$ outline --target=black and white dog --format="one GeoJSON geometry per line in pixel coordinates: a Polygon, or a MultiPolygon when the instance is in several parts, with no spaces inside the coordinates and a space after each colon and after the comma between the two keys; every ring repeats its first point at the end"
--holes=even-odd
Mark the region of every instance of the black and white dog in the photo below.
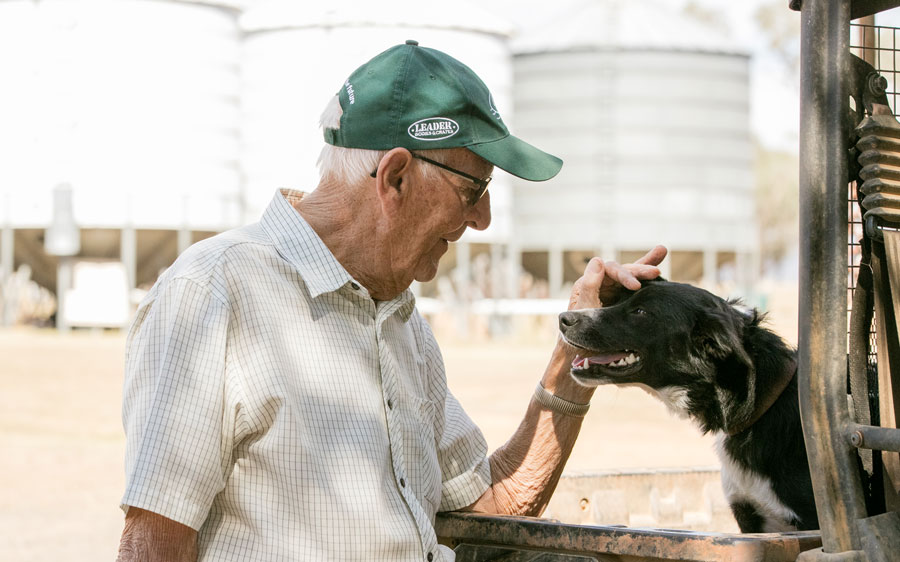
{"type": "Polygon", "coordinates": [[[799,411],[795,352],[779,336],[760,325],[761,319],[755,310],[745,311],[711,293],[689,285],[658,280],[643,283],[643,287],[608,307],[561,313],[558,325],[566,342],[581,350],[572,365],[572,374],[579,383],[590,386],[610,384],[639,386],[660,398],[675,414],[695,420],[703,432],[716,432],[724,492],[741,532],[770,532],[817,529],[818,523],[799,411]]]}

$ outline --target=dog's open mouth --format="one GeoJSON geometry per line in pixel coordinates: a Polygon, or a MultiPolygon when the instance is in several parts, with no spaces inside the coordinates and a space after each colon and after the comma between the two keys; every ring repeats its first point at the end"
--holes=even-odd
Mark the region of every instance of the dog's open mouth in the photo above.
{"type": "Polygon", "coordinates": [[[595,370],[608,374],[617,375],[622,375],[629,374],[638,370],[641,368],[641,357],[636,351],[630,350],[621,351],[591,355],[577,355],[572,364],[572,371],[573,375],[583,375],[595,370]]]}

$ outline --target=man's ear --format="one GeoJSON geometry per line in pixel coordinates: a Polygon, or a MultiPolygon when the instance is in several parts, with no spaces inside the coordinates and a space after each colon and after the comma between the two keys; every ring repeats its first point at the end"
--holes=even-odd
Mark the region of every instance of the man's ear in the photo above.
{"type": "Polygon", "coordinates": [[[396,202],[405,197],[410,182],[405,180],[410,174],[412,167],[412,156],[406,148],[394,148],[386,153],[380,161],[376,171],[375,182],[376,193],[383,205],[392,202],[396,202]]]}

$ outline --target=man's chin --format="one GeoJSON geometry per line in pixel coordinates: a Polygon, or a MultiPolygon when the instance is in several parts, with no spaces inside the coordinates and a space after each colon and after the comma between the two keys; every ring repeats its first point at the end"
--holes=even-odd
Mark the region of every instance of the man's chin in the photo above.
{"type": "Polygon", "coordinates": [[[436,246],[416,264],[414,279],[419,282],[424,283],[432,281],[436,276],[438,271],[440,259],[445,255],[450,245],[446,241],[442,240],[443,243],[436,246]]]}
{"type": "Polygon", "coordinates": [[[417,265],[415,272],[414,279],[422,284],[434,280],[437,275],[438,269],[438,259],[430,260],[426,259],[421,261],[417,265]]]}
{"type": "Polygon", "coordinates": [[[426,283],[432,281],[436,277],[437,271],[437,267],[432,268],[428,268],[427,270],[420,270],[420,272],[415,275],[414,280],[422,283],[426,283]]]}

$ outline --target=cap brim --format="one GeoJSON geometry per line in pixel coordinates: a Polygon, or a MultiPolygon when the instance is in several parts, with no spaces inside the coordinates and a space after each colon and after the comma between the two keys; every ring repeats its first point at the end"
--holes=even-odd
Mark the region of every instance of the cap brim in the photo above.
{"type": "Polygon", "coordinates": [[[563,163],[561,159],[545,152],[512,135],[509,135],[499,140],[469,145],[466,147],[471,151],[501,169],[520,178],[531,181],[543,181],[553,178],[560,170],[563,163]]]}

